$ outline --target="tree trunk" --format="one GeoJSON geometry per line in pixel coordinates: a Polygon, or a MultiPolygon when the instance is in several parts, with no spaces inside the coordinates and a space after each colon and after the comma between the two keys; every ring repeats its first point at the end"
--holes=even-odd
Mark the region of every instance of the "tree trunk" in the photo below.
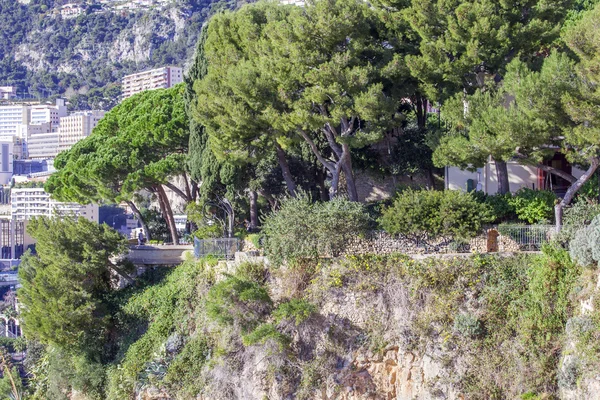
{"type": "Polygon", "coordinates": [[[316,174],[316,182],[320,192],[320,197],[321,201],[326,202],[324,201],[329,201],[329,193],[326,187],[325,181],[326,177],[326,173],[321,169],[319,169],[316,174]]]}
{"type": "Polygon", "coordinates": [[[341,163],[338,162],[335,167],[336,168],[332,171],[332,175],[331,186],[329,190],[329,195],[330,199],[335,199],[338,195],[339,188],[339,184],[341,169],[341,163]]]}
{"type": "Polygon", "coordinates": [[[435,178],[433,172],[431,168],[428,168],[426,172],[427,176],[428,184],[430,187],[429,189],[431,190],[435,190],[435,178]]]}
{"type": "Polygon", "coordinates": [[[257,200],[258,196],[256,191],[253,190],[249,192],[250,214],[250,224],[249,229],[252,233],[258,229],[259,222],[258,217],[258,204],[257,200]]]}
{"type": "Polygon", "coordinates": [[[509,183],[509,179],[507,167],[507,163],[504,161],[500,161],[496,160],[495,162],[497,175],[498,185],[498,194],[507,194],[510,190],[509,183]]]}
{"type": "Polygon", "coordinates": [[[349,199],[351,201],[358,202],[358,195],[354,178],[353,173],[351,155],[350,149],[349,145],[345,144],[344,143],[343,148],[342,158],[338,162],[342,164],[346,180],[349,199]]]}
{"type": "Polygon", "coordinates": [[[276,141],[275,143],[275,147],[279,164],[288,190],[291,196],[294,197],[296,196],[296,186],[291,173],[289,167],[284,150],[281,147],[276,141]]]}
{"type": "Polygon", "coordinates": [[[426,130],[427,112],[427,100],[419,94],[417,94],[415,104],[415,111],[417,119],[418,129],[421,130],[426,130]]]}
{"type": "Polygon", "coordinates": [[[175,222],[170,204],[168,198],[164,189],[162,185],[157,185],[155,187],[161,210],[167,224],[169,230],[172,237],[173,244],[179,244],[178,235],[175,222]]]}
{"type": "Polygon", "coordinates": [[[565,195],[560,202],[556,204],[555,209],[556,231],[559,232],[562,228],[562,222],[564,207],[569,205],[573,199],[580,188],[591,178],[598,168],[600,162],[600,158],[594,158],[590,160],[590,166],[577,180],[577,181],[570,186],[565,195]]]}
{"type": "Polygon", "coordinates": [[[131,201],[126,201],[126,202],[132,210],[133,212],[136,216],[142,226],[142,229],[144,233],[144,235],[147,241],[151,240],[151,237],[150,232],[147,225],[144,220],[140,211],[135,204],[131,201]]]}

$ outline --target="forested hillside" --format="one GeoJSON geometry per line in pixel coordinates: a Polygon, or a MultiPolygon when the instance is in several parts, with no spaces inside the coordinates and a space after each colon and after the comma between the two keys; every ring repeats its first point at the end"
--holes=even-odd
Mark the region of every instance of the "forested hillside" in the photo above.
{"type": "Polygon", "coordinates": [[[61,95],[71,99],[72,108],[108,108],[113,106],[121,90],[116,84],[123,75],[154,67],[169,64],[183,66],[193,55],[200,28],[209,15],[219,8],[233,6],[235,2],[219,2],[215,0],[174,0],[155,7],[133,10],[118,10],[97,4],[84,4],[85,12],[73,18],[63,18],[58,10],[66,2],[54,0],[33,0],[28,4],[22,4],[14,0],[0,0],[0,86],[9,85],[17,86],[19,96],[48,98],[61,95]]]}

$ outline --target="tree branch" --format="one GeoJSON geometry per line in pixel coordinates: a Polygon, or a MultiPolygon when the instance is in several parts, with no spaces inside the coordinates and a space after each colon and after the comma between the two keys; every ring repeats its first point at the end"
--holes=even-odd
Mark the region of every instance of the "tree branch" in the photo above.
{"type": "Polygon", "coordinates": [[[335,164],[325,159],[314,142],[307,133],[303,130],[299,128],[298,132],[309,145],[317,158],[322,165],[326,168],[332,173],[335,173],[335,164]]]}
{"type": "Polygon", "coordinates": [[[184,192],[173,184],[169,182],[167,182],[163,184],[182,198],[187,202],[191,202],[192,201],[191,197],[187,196],[184,192]]]}

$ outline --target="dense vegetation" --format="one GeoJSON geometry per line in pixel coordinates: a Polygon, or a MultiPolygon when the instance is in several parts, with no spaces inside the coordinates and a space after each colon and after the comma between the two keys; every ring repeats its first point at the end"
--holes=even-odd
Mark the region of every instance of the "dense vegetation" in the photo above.
{"type": "MultiPolygon", "coordinates": [[[[600,164],[599,103],[600,6],[594,2],[548,1],[442,1],[364,2],[360,0],[319,0],[300,7],[260,2],[214,16],[201,33],[195,59],[184,86],[142,93],[125,101],[108,113],[91,135],[56,159],[57,172],[45,187],[59,199],[86,202],[128,202],[143,220],[139,194],[153,194],[175,243],[177,236],[167,187],[183,201],[199,238],[232,235],[245,219],[247,231],[263,230],[252,238],[271,260],[270,266],[248,263],[227,266],[212,259],[188,260],[175,269],[150,270],[133,283],[126,265],[117,262],[125,244],[111,228],[78,221],[35,220],[28,229],[38,241],[37,254],[26,255],[21,269],[23,316],[33,374],[24,388],[35,399],[63,399],[79,392],[91,399],[131,399],[149,394],[174,398],[318,398],[324,391],[334,393],[356,384],[361,373],[389,353],[403,351],[408,358],[427,357],[441,372],[427,390],[436,393],[453,390],[471,399],[557,398],[565,391],[584,390],[600,364],[600,303],[596,292],[600,223],[597,186],[592,177],[600,164]],[[416,260],[400,254],[348,255],[350,242],[376,228],[418,241],[457,242],[476,236],[485,224],[507,222],[546,223],[554,219],[561,230],[540,254],[484,255],[416,260]],[[435,190],[434,165],[453,165],[473,169],[491,158],[495,160],[498,195],[401,188],[391,201],[361,205],[356,177],[358,170],[395,178],[422,172],[422,185],[435,190]],[[506,169],[509,159],[536,166],[569,182],[565,197],[526,188],[509,194],[506,169]],[[557,151],[586,172],[578,178],[545,164],[557,151]],[[442,105],[436,119],[427,112],[432,101],[442,105]],[[590,304],[588,313],[580,312],[582,300],[590,304]]],[[[363,394],[380,390],[374,382],[363,394]]]]}

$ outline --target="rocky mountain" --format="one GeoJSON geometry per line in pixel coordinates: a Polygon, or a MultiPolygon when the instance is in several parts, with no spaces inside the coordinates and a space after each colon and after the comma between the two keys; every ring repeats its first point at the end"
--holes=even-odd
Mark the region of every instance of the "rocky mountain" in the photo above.
{"type": "Polygon", "coordinates": [[[60,95],[71,99],[72,108],[111,107],[119,93],[118,83],[123,75],[158,66],[171,65],[185,66],[193,55],[198,35],[204,21],[216,10],[236,6],[235,2],[220,2],[213,0],[106,0],[71,3],[55,0],[0,0],[0,86],[17,86],[19,97],[51,98],[60,95]]]}

